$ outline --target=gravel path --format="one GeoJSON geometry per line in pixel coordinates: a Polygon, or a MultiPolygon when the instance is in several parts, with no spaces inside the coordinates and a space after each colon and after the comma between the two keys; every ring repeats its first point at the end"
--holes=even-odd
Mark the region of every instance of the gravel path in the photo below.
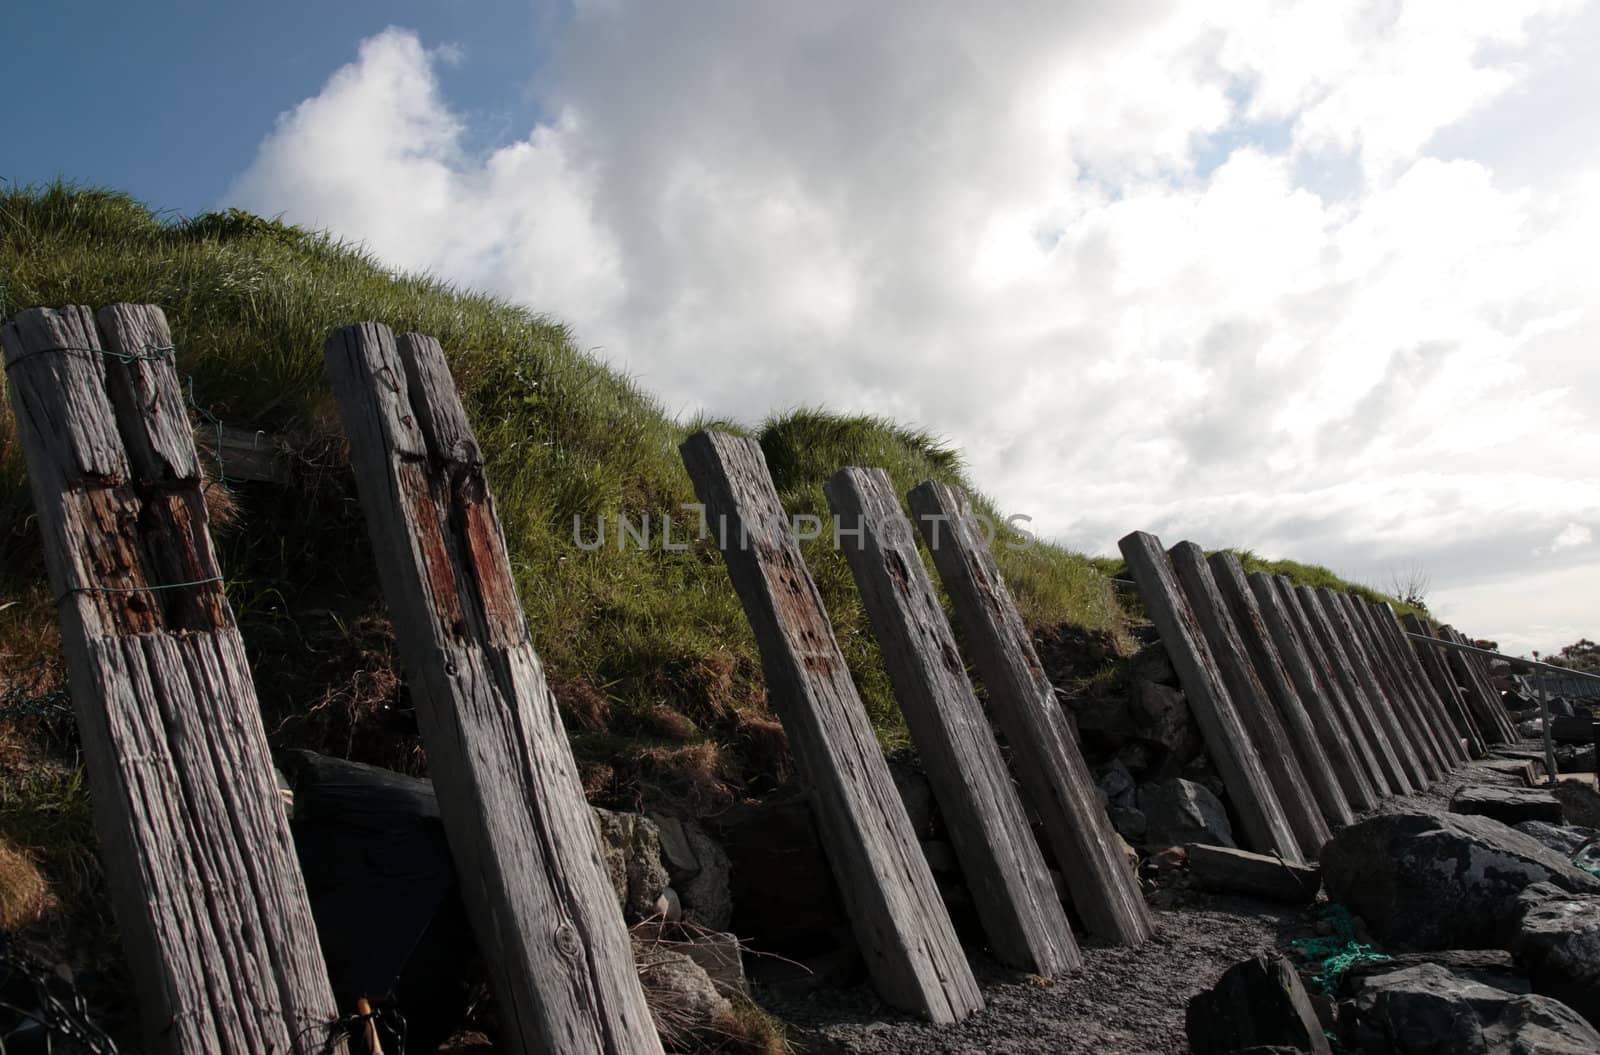
{"type": "MultiPolygon", "coordinates": [[[[1189,997],[1211,986],[1224,969],[1260,950],[1286,950],[1291,939],[1315,933],[1313,911],[1203,892],[1181,879],[1148,895],[1157,920],[1157,934],[1139,949],[1085,944],[1085,965],[1046,986],[982,960],[973,963],[986,998],[986,1010],[952,1027],[936,1028],[885,1008],[867,986],[820,991],[803,998],[785,998],[769,992],[757,993],[761,1004],[791,1024],[796,1050],[811,1055],[919,1055],[923,1053],[1049,1053],[1053,1055],[1180,1055],[1189,1051],[1184,1028],[1184,1009],[1189,997]]],[[[1386,801],[1373,812],[1445,812],[1454,789],[1464,783],[1512,783],[1511,779],[1493,771],[1486,761],[1468,764],[1450,778],[1407,798],[1386,801]]]]}

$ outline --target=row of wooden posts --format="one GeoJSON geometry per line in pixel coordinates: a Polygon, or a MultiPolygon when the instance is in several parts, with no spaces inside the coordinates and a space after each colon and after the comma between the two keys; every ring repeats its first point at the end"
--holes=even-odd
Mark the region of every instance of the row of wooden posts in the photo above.
{"type": "MultiPolygon", "coordinates": [[[[160,308],[121,305],[28,310],[0,328],[7,377],[54,589],[111,896],[152,1053],[341,1051],[334,1002],[274,778],[251,676],[207,528],[204,480],[160,308]]],[[[520,1054],[660,1051],[569,746],[525,624],[479,449],[437,341],[364,322],[331,335],[325,359],[350,442],[351,462],[470,919],[496,995],[503,1048],[520,1054]]],[[[932,481],[909,493],[914,533],[883,470],[844,468],[825,487],[835,514],[860,526],[844,547],[911,734],[922,756],[994,956],[1014,967],[1049,976],[1079,963],[1080,953],[1028,821],[1031,806],[1084,925],[1106,941],[1140,944],[1152,923],[1061,707],[962,493],[932,481]],[[962,631],[961,651],[915,542],[920,531],[962,631]],[[990,698],[986,715],[966,674],[969,661],[990,698]],[[1009,768],[991,729],[991,715],[1011,747],[1009,768]]],[[[1467,655],[1412,654],[1389,611],[1256,575],[1184,543],[1168,559],[1151,536],[1133,534],[1122,545],[1254,848],[1314,858],[1329,830],[1383,797],[1426,784],[1474,750],[1512,735],[1484,674],[1467,655]]],[[[681,454],[707,515],[728,526],[718,542],[760,648],[769,697],[783,722],[871,976],[887,1003],[942,1023],[978,1010],[983,1002],[755,441],[706,431],[685,440],[681,454]]]]}
{"type": "Polygon", "coordinates": [[[1366,602],[1346,592],[1293,585],[1282,576],[1245,572],[1237,556],[1223,551],[1208,556],[1193,542],[1181,542],[1165,553],[1155,536],[1136,531],[1119,543],[1129,571],[1171,657],[1192,710],[1252,849],[1298,863],[1316,859],[1331,833],[1387,797],[1422,789],[1494,744],[1513,742],[1517,737],[1480,657],[1422,643],[1407,633],[1459,643],[1466,640],[1449,626],[1433,629],[1409,612],[1399,619],[1386,602],[1366,602]]]}

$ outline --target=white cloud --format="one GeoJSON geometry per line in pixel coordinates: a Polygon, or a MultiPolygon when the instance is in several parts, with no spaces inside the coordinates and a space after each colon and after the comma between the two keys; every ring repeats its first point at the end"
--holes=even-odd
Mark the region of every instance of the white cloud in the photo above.
{"type": "Polygon", "coordinates": [[[1534,550],[1534,556],[1544,556],[1559,553],[1563,551],[1591,545],[1593,538],[1592,529],[1585,525],[1569,521],[1550,541],[1547,545],[1534,550]]]}
{"type": "Polygon", "coordinates": [[[319,94],[283,116],[233,191],[242,204],[365,239],[386,260],[495,290],[560,317],[676,407],[757,418],[776,407],[812,402],[902,416],[946,433],[969,452],[980,483],[1044,532],[1101,551],[1134,526],[1327,563],[1371,580],[1402,564],[1426,567],[1449,614],[1475,633],[1502,636],[1520,577],[1563,565],[1582,549],[1548,540],[1599,516],[1596,340],[1591,253],[1600,236],[1600,158],[1542,143],[1542,166],[1519,169],[1486,137],[1472,148],[1433,149],[1465,122],[1486,123],[1571,65],[1557,41],[1600,30],[1600,17],[1566,0],[1307,2],[968,5],[891,3],[670,7],[621,1],[581,5],[535,84],[549,123],[484,156],[466,151],[467,131],[433,76],[440,57],[402,29],[371,38],[319,94]]]}

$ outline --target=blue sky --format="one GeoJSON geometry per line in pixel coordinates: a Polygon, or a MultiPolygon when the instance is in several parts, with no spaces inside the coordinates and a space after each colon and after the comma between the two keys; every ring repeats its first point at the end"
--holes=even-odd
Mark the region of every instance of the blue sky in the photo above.
{"type": "Polygon", "coordinates": [[[1600,276],[1600,0],[1237,0],[1233,2],[1026,0],[987,6],[964,0],[695,0],[404,0],[389,4],[35,5],[8,20],[8,76],[36,97],[14,111],[0,176],[20,182],[61,177],[126,190],[158,207],[188,212],[232,204],[364,242],[384,262],[504,296],[568,323],[580,344],[629,372],[673,410],[753,420],[799,404],[887,415],[931,429],[964,449],[978,484],[1040,533],[1101,554],[1132,529],[1326,564],[1375,586],[1417,567],[1431,574],[1435,612],[1519,650],[1600,637],[1600,276]]]}
{"type": "Polygon", "coordinates": [[[7,19],[7,79],[33,102],[10,109],[9,124],[12,144],[29,144],[0,162],[0,177],[19,184],[61,177],[121,189],[160,207],[191,213],[217,206],[279,114],[320,89],[331,71],[349,61],[355,44],[393,24],[408,26],[433,43],[455,43],[470,60],[439,69],[440,79],[455,105],[473,116],[473,128],[486,146],[499,136],[521,134],[540,116],[529,85],[560,16],[524,0],[396,0],[386,3],[288,1],[272,5],[207,1],[138,3],[26,0],[7,19]]]}

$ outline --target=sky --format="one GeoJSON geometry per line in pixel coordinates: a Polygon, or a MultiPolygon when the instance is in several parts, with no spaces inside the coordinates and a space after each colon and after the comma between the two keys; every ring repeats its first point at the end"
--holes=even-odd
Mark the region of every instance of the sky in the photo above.
{"type": "Polygon", "coordinates": [[[19,183],[59,177],[118,188],[178,213],[234,205],[363,241],[387,263],[495,292],[568,323],[581,344],[638,379],[674,412],[746,419],[806,404],[889,415],[933,430],[964,449],[977,484],[1041,535],[1103,554],[1131,529],[1318,563],[1381,588],[1420,572],[1434,614],[1518,653],[1600,636],[1600,328],[1594,246],[1600,243],[1600,0],[1379,0],[1375,2],[861,2],[412,0],[384,3],[111,6],[62,0],[8,19],[13,83],[50,83],[49,104],[13,108],[0,176],[19,183]]]}

